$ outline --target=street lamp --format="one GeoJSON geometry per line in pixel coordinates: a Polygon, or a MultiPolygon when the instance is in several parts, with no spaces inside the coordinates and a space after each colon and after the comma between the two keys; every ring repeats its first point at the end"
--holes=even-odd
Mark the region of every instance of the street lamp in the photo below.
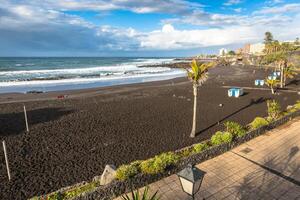
{"type": "Polygon", "coordinates": [[[178,173],[177,174],[180,180],[182,188],[183,191],[192,197],[192,199],[194,199],[194,195],[199,191],[202,181],[206,172],[203,171],[190,164],[188,166],[178,173]]]}

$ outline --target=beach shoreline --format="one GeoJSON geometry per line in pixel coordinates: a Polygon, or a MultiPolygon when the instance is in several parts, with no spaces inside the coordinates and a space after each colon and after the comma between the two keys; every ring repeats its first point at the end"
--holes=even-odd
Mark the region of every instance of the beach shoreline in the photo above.
{"type": "Polygon", "coordinates": [[[178,77],[176,78],[172,78],[164,80],[158,80],[146,82],[130,83],[119,84],[119,85],[104,86],[89,88],[78,89],[68,90],[60,90],[44,92],[34,91],[28,93],[16,92],[4,93],[0,93],[0,104],[18,103],[36,101],[54,100],[65,99],[70,99],[82,97],[90,97],[95,95],[108,94],[117,93],[127,91],[131,91],[143,88],[144,87],[156,87],[164,85],[177,84],[184,83],[188,83],[187,77],[178,77]],[[63,96],[63,98],[59,98],[63,96]]]}

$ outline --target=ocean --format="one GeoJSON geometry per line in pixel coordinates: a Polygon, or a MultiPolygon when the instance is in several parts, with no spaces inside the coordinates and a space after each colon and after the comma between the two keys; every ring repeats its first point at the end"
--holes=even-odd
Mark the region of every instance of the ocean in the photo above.
{"type": "Polygon", "coordinates": [[[25,93],[29,91],[44,91],[42,92],[65,90],[79,89],[99,87],[125,84],[163,80],[184,76],[185,72],[184,70],[165,67],[149,67],[149,65],[157,65],[167,63],[172,63],[179,62],[172,58],[113,58],[83,57],[69,57],[65,58],[61,57],[44,57],[40,58],[36,57],[17,58],[11,57],[7,58],[3,57],[0,60],[0,93],[20,92],[25,93]]]}

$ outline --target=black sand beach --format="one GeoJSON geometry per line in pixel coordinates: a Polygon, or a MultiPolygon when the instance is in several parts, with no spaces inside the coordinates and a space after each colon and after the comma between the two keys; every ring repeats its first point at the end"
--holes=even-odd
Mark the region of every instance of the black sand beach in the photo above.
{"type": "Polygon", "coordinates": [[[278,91],[279,95],[272,95],[269,89],[245,89],[245,95],[239,98],[228,98],[226,86],[235,86],[254,87],[254,79],[264,79],[269,72],[249,67],[236,67],[219,67],[212,69],[209,80],[199,89],[197,126],[198,136],[192,140],[189,136],[191,130],[192,110],[192,85],[186,78],[179,78],[171,80],[75,91],[53,92],[41,94],[6,94],[0,95],[0,135],[6,142],[12,176],[12,180],[8,183],[2,147],[0,151],[0,199],[25,199],[33,196],[51,192],[60,188],[86,180],[91,180],[95,175],[100,175],[106,164],[113,164],[117,166],[134,160],[145,159],[165,151],[175,150],[209,138],[215,132],[223,128],[222,123],[228,120],[233,120],[243,124],[249,123],[257,116],[266,116],[266,100],[272,98],[277,99],[283,108],[296,102],[300,98],[297,93],[299,81],[295,81],[287,87],[294,91],[278,91]],[[27,106],[30,133],[25,133],[25,128],[23,110],[23,103],[27,106]],[[64,99],[56,99],[60,95],[69,95],[64,99]],[[223,103],[223,107],[218,106],[223,103]]]}

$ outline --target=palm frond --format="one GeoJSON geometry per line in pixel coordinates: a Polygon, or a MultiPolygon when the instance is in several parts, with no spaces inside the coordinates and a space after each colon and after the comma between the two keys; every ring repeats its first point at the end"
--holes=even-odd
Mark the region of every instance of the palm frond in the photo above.
{"type": "Polygon", "coordinates": [[[201,85],[207,80],[208,76],[208,69],[215,66],[215,63],[203,63],[199,65],[196,60],[193,60],[191,64],[191,70],[186,69],[188,78],[195,84],[200,85],[201,85]]]}
{"type": "Polygon", "coordinates": [[[275,79],[276,80],[270,79],[266,79],[266,84],[269,86],[275,86],[279,84],[281,82],[279,80],[275,79]]]}
{"type": "Polygon", "coordinates": [[[199,73],[199,67],[196,60],[193,60],[191,64],[192,71],[194,75],[194,79],[198,79],[199,73]]]}
{"type": "Polygon", "coordinates": [[[142,200],[147,200],[148,192],[148,187],[146,187],[143,194],[142,200]]]}
{"type": "Polygon", "coordinates": [[[123,195],[122,198],[124,200],[158,200],[161,198],[158,195],[158,191],[156,191],[153,195],[149,195],[149,187],[147,186],[142,194],[140,196],[139,190],[136,190],[136,192],[132,191],[131,190],[131,194],[132,198],[129,197],[128,194],[123,195]]]}

